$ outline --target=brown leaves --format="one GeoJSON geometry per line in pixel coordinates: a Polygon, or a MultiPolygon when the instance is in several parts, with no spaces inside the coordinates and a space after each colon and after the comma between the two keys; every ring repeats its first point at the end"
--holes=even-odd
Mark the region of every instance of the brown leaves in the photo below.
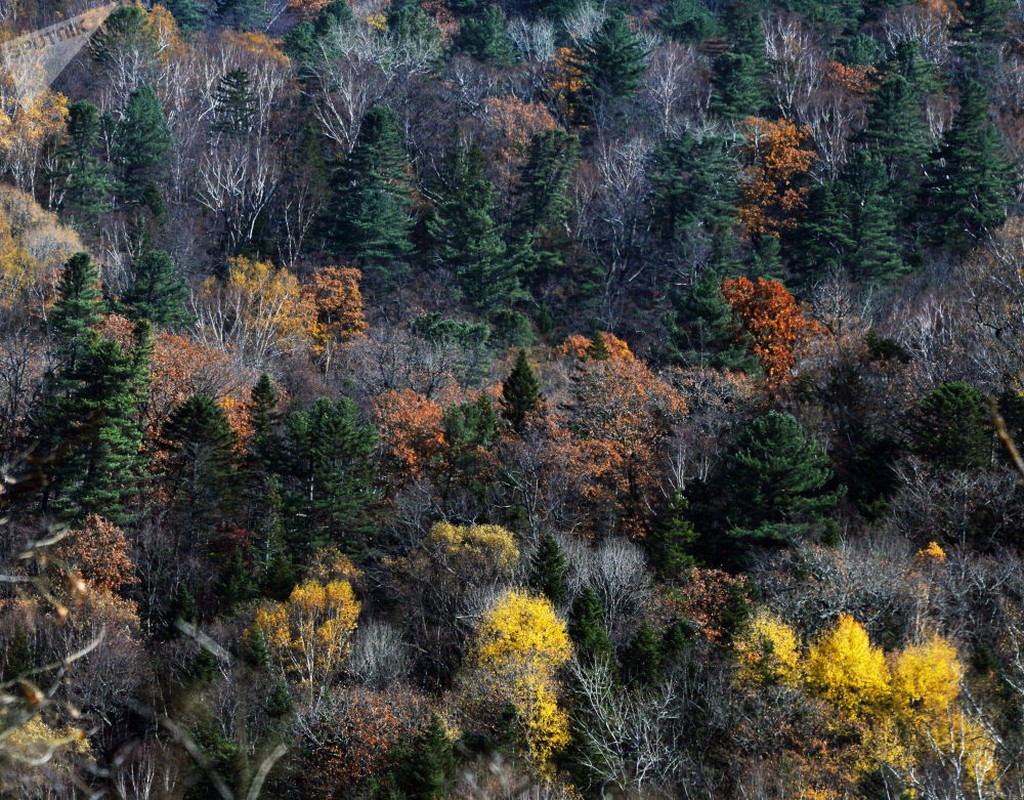
{"type": "Polygon", "coordinates": [[[746,141],[741,151],[749,163],[740,179],[740,218],[749,234],[767,234],[778,236],[781,231],[794,228],[797,224],[796,215],[805,207],[808,188],[799,184],[818,156],[813,150],[803,148],[812,135],[806,125],[798,127],[792,120],[781,119],[776,122],[749,116],[741,125],[746,141]]]}

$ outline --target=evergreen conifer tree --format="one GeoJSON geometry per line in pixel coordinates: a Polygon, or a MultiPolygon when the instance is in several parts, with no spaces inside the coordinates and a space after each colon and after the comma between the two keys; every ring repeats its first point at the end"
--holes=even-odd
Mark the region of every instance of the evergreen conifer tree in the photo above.
{"type": "Polygon", "coordinates": [[[342,397],[335,403],[326,398],[319,398],[308,411],[293,412],[286,420],[281,463],[277,471],[281,481],[285,534],[295,553],[308,553],[326,544],[335,544],[352,557],[362,557],[373,550],[371,538],[376,529],[376,509],[379,499],[374,485],[375,475],[373,459],[377,438],[372,427],[360,422],[355,404],[348,398],[342,397]]]}
{"type": "MultiPolygon", "coordinates": [[[[787,236],[793,269],[797,276],[797,281],[806,286],[847,266],[849,253],[855,246],[848,211],[847,194],[844,183],[830,181],[813,188],[808,197],[807,212],[797,229],[787,236]]],[[[885,203],[892,209],[891,200],[887,197],[885,203]]]]}
{"type": "Polygon", "coordinates": [[[99,156],[101,121],[99,109],[89,101],[80,101],[68,105],[67,139],[56,151],[56,167],[50,177],[58,187],[59,208],[77,221],[90,224],[101,214],[108,210],[108,202],[113,186],[108,167],[99,156]]]}
{"type": "Polygon", "coordinates": [[[685,364],[707,366],[756,373],[759,368],[756,359],[751,354],[735,321],[732,310],[721,294],[721,276],[716,270],[709,268],[703,271],[689,291],[680,298],[675,319],[670,328],[673,349],[677,360],[685,364]]]}
{"type": "Polygon", "coordinates": [[[114,152],[117,175],[120,180],[122,197],[128,202],[140,202],[148,188],[159,181],[166,169],[166,156],[171,144],[171,133],[165,119],[161,102],[153,85],[143,83],[130,94],[123,120],[118,124],[115,134],[114,152]]]}
{"type": "Polygon", "coordinates": [[[543,594],[557,607],[562,607],[566,602],[568,595],[568,587],[565,576],[567,565],[566,558],[554,536],[549,532],[543,536],[531,561],[530,586],[534,590],[543,594]]]}
{"type": "Polygon", "coordinates": [[[611,355],[604,337],[600,330],[596,330],[586,351],[587,357],[592,360],[597,361],[605,361],[609,360],[611,355]]]}
{"type": "Polygon", "coordinates": [[[825,490],[833,475],[830,459],[818,443],[805,437],[796,419],[790,415],[772,411],[751,421],[741,433],[727,460],[724,482],[731,499],[728,514],[730,536],[746,539],[787,543],[823,529],[826,515],[836,507],[842,492],[825,490]]]}
{"type": "Polygon", "coordinates": [[[644,70],[643,60],[646,55],[639,39],[630,25],[629,19],[623,10],[617,8],[608,15],[601,27],[581,49],[579,60],[583,83],[582,96],[586,104],[593,111],[630,98],[637,91],[644,70]]]}
{"type": "Polygon", "coordinates": [[[922,199],[932,242],[962,252],[976,244],[985,233],[999,227],[1006,218],[1011,193],[1012,173],[1002,137],[990,116],[988,91],[975,79],[967,79],[962,87],[959,108],[950,127],[932,158],[928,181],[922,187],[922,199]]]}
{"type": "Polygon", "coordinates": [[[716,35],[719,30],[719,24],[704,0],[669,0],[662,8],[657,20],[657,26],[675,41],[698,44],[716,35]]]}
{"type": "Polygon", "coordinates": [[[166,251],[146,248],[131,264],[132,283],[121,298],[131,317],[147,319],[155,325],[170,326],[186,322],[190,318],[183,306],[188,292],[186,284],[178,275],[174,260],[166,251]]]}
{"type": "Polygon", "coordinates": [[[762,4],[756,0],[736,0],[729,7],[725,20],[728,36],[732,43],[732,48],[715,59],[713,70],[714,94],[711,109],[732,122],[752,115],[761,116],[768,107],[767,87],[768,63],[763,24],[761,20],[762,4]]]}
{"type": "Polygon", "coordinates": [[[947,382],[940,385],[923,400],[913,412],[909,425],[912,451],[950,469],[973,469],[988,466],[992,457],[992,429],[981,392],[975,386],[962,382],[947,382]]]}
{"type": "Polygon", "coordinates": [[[206,24],[206,9],[196,0],[166,0],[165,6],[174,18],[179,30],[186,35],[203,30],[206,24]]]}
{"type": "Polygon", "coordinates": [[[237,68],[228,71],[218,83],[213,95],[214,107],[212,129],[217,132],[233,136],[238,136],[250,133],[254,125],[257,108],[248,70],[237,68]]]}
{"type": "Polygon", "coordinates": [[[526,297],[520,286],[517,268],[509,254],[499,226],[495,223],[496,191],[485,173],[486,160],[482,150],[476,144],[467,149],[459,143],[450,156],[445,187],[433,219],[427,224],[439,261],[454,270],[462,298],[478,310],[497,310],[526,297]]]}
{"type": "Polygon", "coordinates": [[[541,401],[539,383],[531,368],[524,349],[520,349],[515,363],[507,379],[503,382],[500,402],[503,418],[518,432],[522,432],[529,415],[539,409],[541,401]]]}
{"type": "Polygon", "coordinates": [[[402,749],[397,758],[394,773],[396,781],[403,797],[412,800],[442,800],[448,796],[445,790],[448,782],[455,771],[456,761],[453,746],[438,716],[434,714],[426,727],[415,737],[410,747],[402,749]]]}
{"type": "Polygon", "coordinates": [[[678,489],[668,499],[665,505],[655,518],[650,530],[644,541],[651,564],[659,578],[668,581],[678,580],[687,568],[694,566],[695,561],[689,550],[697,538],[697,532],[690,521],[684,518],[689,504],[678,489]]]}
{"type": "Polygon", "coordinates": [[[365,115],[355,146],[335,171],[332,181],[332,200],[325,220],[328,237],[335,252],[357,259],[381,287],[391,285],[395,265],[411,253],[413,247],[408,238],[412,223],[410,212],[412,203],[408,161],[396,113],[388,106],[376,105],[365,115]]]}
{"type": "Polygon", "coordinates": [[[870,283],[879,283],[897,277],[907,269],[900,255],[900,247],[896,236],[897,226],[896,213],[889,195],[883,160],[879,154],[868,149],[862,149],[853,156],[846,172],[846,184],[848,191],[851,246],[847,259],[852,274],[859,280],[870,283]]]}
{"type": "Polygon", "coordinates": [[[659,638],[649,623],[645,621],[628,643],[622,655],[622,670],[624,681],[627,685],[634,687],[644,687],[656,684],[662,678],[662,647],[659,638]]]}
{"type": "Polygon", "coordinates": [[[494,4],[488,4],[461,19],[459,33],[453,43],[455,49],[482,62],[502,66],[511,65],[515,60],[515,51],[511,40],[508,35],[506,18],[500,7],[494,4]]]}
{"type": "Polygon", "coordinates": [[[586,586],[574,602],[571,610],[568,631],[573,643],[575,652],[581,661],[592,663],[596,661],[610,659],[613,651],[604,623],[604,610],[601,601],[590,586],[586,586]]]}

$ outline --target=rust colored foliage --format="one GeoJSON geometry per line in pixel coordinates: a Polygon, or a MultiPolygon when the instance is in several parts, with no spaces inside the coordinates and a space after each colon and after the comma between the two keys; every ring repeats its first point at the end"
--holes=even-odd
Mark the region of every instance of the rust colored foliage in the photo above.
{"type": "Polygon", "coordinates": [[[859,96],[867,95],[877,87],[877,70],[871,65],[847,65],[833,61],[828,63],[826,77],[830,83],[839,87],[852,94],[859,96]]]}
{"type": "Polygon", "coordinates": [[[329,5],[330,0],[288,0],[287,8],[303,20],[314,20],[326,6],[329,5]]]}
{"type": "Polygon", "coordinates": [[[544,104],[525,102],[514,96],[486,98],[485,103],[488,122],[499,133],[502,143],[496,152],[500,161],[512,161],[521,160],[527,153],[532,138],[536,133],[557,128],[557,123],[544,104]]]}
{"type": "Polygon", "coordinates": [[[129,546],[123,530],[94,514],[87,517],[81,526],[70,530],[67,534],[54,548],[55,555],[82,578],[89,587],[98,592],[116,595],[122,588],[135,581],[135,566],[129,555],[129,546]]]}
{"type": "Polygon", "coordinates": [[[427,470],[447,446],[443,428],[443,407],[440,403],[426,398],[410,389],[398,391],[390,390],[383,393],[375,402],[375,412],[382,438],[388,445],[392,456],[416,479],[424,478],[427,470]]]}
{"type": "Polygon", "coordinates": [[[343,687],[332,693],[328,711],[318,720],[316,733],[318,741],[309,774],[308,796],[316,798],[331,798],[337,796],[339,788],[353,786],[368,776],[383,774],[391,750],[400,739],[411,740],[422,725],[428,713],[428,707],[423,698],[402,687],[392,687],[382,692],[360,687],[343,687]]]}
{"type": "Polygon", "coordinates": [[[564,119],[571,119],[575,115],[576,97],[583,87],[583,74],[571,49],[566,47],[558,48],[548,70],[547,80],[551,99],[555,106],[561,113],[564,119]]]}
{"type": "Polygon", "coordinates": [[[161,331],[156,334],[151,362],[151,384],[148,411],[151,432],[158,430],[170,413],[194,394],[204,393],[214,397],[224,396],[232,384],[230,358],[223,350],[210,344],[198,342],[187,336],[161,331]]]}
{"type": "Polygon", "coordinates": [[[723,296],[733,310],[744,330],[750,337],[752,350],[760,361],[765,373],[767,383],[774,386],[786,382],[790,377],[796,362],[796,349],[822,328],[819,324],[806,316],[805,310],[785,288],[780,281],[758,278],[756,283],[742,276],[735,278],[726,278],[722,285],[723,296]]]}
{"type": "Polygon", "coordinates": [[[315,273],[304,289],[306,295],[311,299],[317,313],[317,321],[314,327],[314,338],[321,348],[331,340],[345,342],[365,336],[368,327],[364,317],[362,296],[359,285],[362,275],[360,270],[346,267],[328,266],[315,273]]]}
{"type": "MultiPolygon", "coordinates": [[[[583,335],[574,334],[567,337],[563,343],[558,347],[558,353],[562,356],[573,357],[581,361],[590,360],[593,340],[583,335]]],[[[635,360],[635,356],[631,352],[626,342],[610,333],[601,331],[608,353],[608,360],[635,360]]]]}
{"type": "Polygon", "coordinates": [[[681,616],[689,620],[695,627],[698,635],[709,643],[715,644],[722,643],[726,636],[725,617],[730,605],[738,594],[745,594],[747,590],[746,576],[733,576],[723,570],[702,568],[693,568],[679,587],[661,595],[657,612],[665,617],[665,621],[681,616]]]}
{"type": "Polygon", "coordinates": [[[803,148],[812,135],[807,126],[797,126],[792,120],[782,119],[775,122],[757,117],[748,117],[741,123],[746,142],[741,151],[748,164],[740,178],[740,218],[749,234],[767,234],[778,236],[781,231],[794,228],[797,224],[796,215],[805,207],[808,188],[800,184],[817,157],[813,150],[803,148]]]}

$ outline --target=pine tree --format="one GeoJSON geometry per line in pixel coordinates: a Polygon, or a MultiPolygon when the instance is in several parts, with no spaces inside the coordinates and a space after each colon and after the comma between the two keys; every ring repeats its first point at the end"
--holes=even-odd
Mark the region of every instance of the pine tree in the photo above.
{"type": "Polygon", "coordinates": [[[707,366],[756,373],[759,369],[756,358],[752,356],[732,311],[721,292],[722,277],[715,269],[704,270],[687,293],[679,299],[675,320],[671,322],[670,331],[675,358],[683,364],[707,366]]]}
{"type": "Polygon", "coordinates": [[[248,421],[253,433],[253,439],[257,442],[265,440],[271,436],[279,419],[279,414],[277,410],[278,398],[273,383],[267,373],[262,373],[250,392],[250,402],[247,409],[248,413],[248,421]]]}
{"type": "Polygon", "coordinates": [[[929,130],[925,112],[925,97],[932,84],[927,65],[924,61],[916,44],[902,43],[884,69],[885,76],[871,98],[867,113],[867,124],[858,139],[877,152],[883,161],[888,185],[888,194],[898,218],[908,221],[915,212],[918,201],[918,192],[925,175],[929,148],[929,130]]]}
{"type": "Polygon", "coordinates": [[[662,7],[657,20],[657,26],[675,41],[698,44],[717,35],[720,26],[704,0],[670,0],[662,7]]]}
{"type": "Polygon", "coordinates": [[[520,349],[515,363],[508,377],[503,383],[500,401],[502,417],[518,432],[522,432],[530,415],[540,409],[541,401],[539,382],[533,372],[524,349],[520,349]]]}
{"type": "Polygon", "coordinates": [[[853,156],[846,172],[845,184],[848,189],[851,246],[848,253],[847,262],[854,277],[868,283],[878,283],[893,279],[906,271],[906,265],[900,255],[900,248],[896,233],[897,229],[896,213],[889,195],[883,160],[878,153],[863,148],[853,156]]]}
{"type": "Polygon", "coordinates": [[[568,587],[565,576],[567,568],[566,558],[554,536],[549,531],[542,538],[532,559],[529,584],[532,589],[543,594],[557,607],[563,607],[568,597],[568,587]]]}
{"type": "Polygon", "coordinates": [[[573,643],[575,652],[580,660],[592,663],[597,661],[610,659],[613,651],[604,623],[604,611],[601,601],[590,586],[586,586],[574,602],[571,610],[568,631],[573,643]]]}
{"type": "Polygon", "coordinates": [[[109,209],[108,202],[113,186],[108,167],[99,157],[100,147],[101,121],[99,109],[87,100],[69,104],[66,141],[56,150],[56,166],[51,175],[51,180],[57,185],[58,207],[73,219],[88,224],[94,223],[97,217],[109,209]]]}
{"type": "Polygon", "coordinates": [[[643,60],[646,54],[624,11],[617,9],[609,14],[600,28],[589,41],[583,45],[578,59],[583,81],[582,96],[586,105],[593,111],[630,98],[637,92],[644,71],[643,60]]]}
{"type": "Polygon", "coordinates": [[[515,60],[515,50],[507,32],[507,23],[504,13],[498,5],[489,4],[460,20],[460,31],[453,43],[455,49],[482,62],[502,66],[511,65],[515,60]]]}
{"type": "Polygon", "coordinates": [[[374,459],[377,437],[372,427],[359,421],[356,407],[352,400],[342,397],[336,403],[322,397],[307,411],[293,412],[286,420],[281,452],[282,460],[276,471],[281,481],[285,534],[294,553],[308,553],[319,547],[333,543],[353,557],[363,557],[373,550],[372,537],[376,530],[376,512],[378,497],[374,484],[375,478],[374,459]]]}
{"type": "Polygon", "coordinates": [[[736,0],[730,5],[724,20],[729,38],[733,45],[731,50],[720,55],[714,62],[713,71],[714,94],[711,109],[730,121],[737,121],[748,116],[761,116],[768,107],[767,87],[768,63],[763,24],[761,20],[762,4],[756,0],[736,0]]]}
{"type": "Polygon", "coordinates": [[[238,68],[228,71],[218,83],[213,96],[214,104],[212,129],[217,132],[233,136],[240,136],[252,131],[257,111],[256,98],[253,92],[250,75],[247,70],[238,68]]]}
{"type": "Polygon", "coordinates": [[[659,638],[649,623],[645,621],[627,645],[622,655],[622,670],[624,681],[630,687],[644,687],[654,685],[662,679],[662,648],[659,638]]]}
{"type": "Polygon", "coordinates": [[[586,354],[589,359],[596,361],[605,361],[609,360],[611,355],[604,337],[601,331],[597,330],[592,337],[591,342],[587,347],[586,354]]]}
{"type": "Polygon", "coordinates": [[[694,566],[695,561],[689,550],[695,542],[698,534],[690,521],[685,518],[689,503],[677,489],[670,497],[656,517],[644,542],[647,548],[649,560],[659,578],[666,581],[678,580],[688,568],[694,566]]]}
{"type": "Polygon", "coordinates": [[[940,385],[923,400],[913,412],[908,426],[912,451],[948,468],[965,470],[985,467],[992,462],[992,429],[981,392],[975,386],[962,382],[947,382],[940,385]]]}
{"type": "Polygon", "coordinates": [[[167,0],[164,4],[174,18],[179,30],[186,35],[203,30],[206,24],[206,9],[196,0],[167,0]]]}
{"type": "Polygon", "coordinates": [[[731,499],[728,511],[729,535],[737,538],[777,542],[793,542],[823,529],[826,515],[835,508],[841,496],[841,491],[825,491],[833,476],[830,458],[817,443],[805,437],[796,418],[773,411],[755,419],[744,428],[728,457],[724,477],[724,485],[731,499]]]}
{"type": "Polygon", "coordinates": [[[102,307],[96,267],[87,253],[74,254],[65,266],[58,298],[50,318],[55,340],[53,354],[57,367],[52,377],[43,414],[43,436],[53,454],[51,473],[43,499],[44,507],[53,499],[56,510],[74,520],[93,512],[118,525],[132,521],[132,499],[137,493],[147,463],[141,447],[144,429],[141,410],[148,396],[151,328],[144,320],[135,326],[133,347],[126,349],[112,339],[104,338],[96,329],[102,307]]]}
{"type": "Polygon", "coordinates": [[[402,797],[412,800],[442,800],[447,796],[446,785],[455,771],[456,761],[453,746],[438,715],[433,714],[426,728],[418,734],[408,748],[402,748],[395,759],[394,776],[402,797]]]}
{"type": "Polygon", "coordinates": [[[960,106],[950,127],[932,158],[928,181],[922,186],[922,199],[932,242],[959,252],[965,251],[977,243],[984,234],[999,227],[1006,218],[1011,195],[1012,173],[1002,137],[991,118],[987,90],[976,80],[966,79],[961,91],[960,106]]]}
{"type": "Polygon", "coordinates": [[[154,87],[144,83],[134,90],[129,98],[123,120],[119,123],[115,132],[114,158],[123,198],[126,202],[140,202],[146,190],[160,180],[166,169],[166,156],[171,144],[171,133],[166,122],[161,102],[154,87]]]}
{"type": "Polygon", "coordinates": [[[485,174],[486,159],[482,150],[476,144],[467,149],[459,143],[450,156],[445,183],[434,217],[427,223],[438,261],[454,270],[462,298],[478,310],[493,310],[502,308],[526,297],[519,284],[517,268],[510,257],[499,226],[495,223],[496,191],[485,174]]]}
{"type": "Polygon", "coordinates": [[[237,440],[221,407],[208,395],[200,393],[192,396],[173,411],[161,429],[161,445],[168,498],[169,516],[179,531],[185,534],[187,545],[193,548],[201,537],[207,537],[219,523],[231,517],[237,511],[239,482],[236,453],[237,440]]]}
{"type": "Polygon", "coordinates": [[[174,260],[166,251],[146,248],[131,264],[132,283],[121,298],[131,317],[147,319],[155,325],[170,326],[187,322],[189,318],[184,306],[188,291],[186,284],[178,275],[174,260]]]}
{"type": "Polygon", "coordinates": [[[355,146],[336,170],[332,180],[333,202],[329,205],[325,223],[333,251],[359,260],[367,273],[383,287],[392,284],[393,267],[411,253],[412,247],[408,237],[412,224],[410,213],[412,203],[408,161],[396,113],[388,107],[379,105],[370,109],[364,117],[355,146]]]}
{"type": "Polygon", "coordinates": [[[252,565],[247,562],[240,548],[231,556],[222,571],[217,594],[220,606],[222,612],[229,613],[239,605],[255,597],[257,588],[253,573],[252,565]]]}
{"type": "MultiPolygon", "coordinates": [[[[849,254],[855,247],[849,216],[850,207],[844,182],[829,182],[813,187],[808,197],[807,211],[798,228],[786,237],[794,271],[800,284],[808,288],[819,280],[837,272],[849,263],[849,254]]],[[[892,209],[891,200],[887,197],[885,203],[892,209]]]]}

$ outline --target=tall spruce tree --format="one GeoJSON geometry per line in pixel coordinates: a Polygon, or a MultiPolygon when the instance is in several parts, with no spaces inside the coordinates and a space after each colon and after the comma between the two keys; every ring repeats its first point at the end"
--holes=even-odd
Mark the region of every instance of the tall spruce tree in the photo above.
{"type": "Polygon", "coordinates": [[[171,413],[160,432],[163,470],[168,498],[168,515],[178,531],[185,535],[186,546],[191,549],[211,534],[218,524],[231,519],[239,509],[240,480],[236,437],[222,408],[208,395],[201,393],[192,396],[171,413]]]}
{"type": "Polygon", "coordinates": [[[662,8],[657,19],[657,26],[675,41],[698,44],[716,35],[720,29],[719,23],[704,0],[668,0],[662,8]]]}
{"type": "Polygon", "coordinates": [[[286,537],[294,553],[307,555],[320,546],[335,544],[352,557],[364,557],[375,549],[373,536],[377,528],[376,515],[379,498],[375,486],[374,454],[377,438],[373,428],[359,420],[356,406],[351,399],[342,397],[336,403],[324,398],[317,399],[308,411],[296,411],[287,417],[281,449],[282,460],[276,471],[281,482],[282,504],[286,537]]]}
{"type": "Polygon", "coordinates": [[[55,369],[49,382],[41,435],[50,452],[48,481],[43,498],[44,507],[52,507],[66,518],[77,519],[94,512],[117,524],[127,524],[133,517],[132,498],[137,495],[147,460],[141,449],[144,430],[142,409],[148,395],[151,331],[147,322],[135,325],[133,346],[125,348],[97,331],[103,309],[97,269],[88,254],[78,252],[65,265],[57,301],[50,315],[55,369]]]}
{"type": "Polygon", "coordinates": [[[640,40],[632,28],[628,17],[623,9],[615,9],[608,15],[600,28],[588,42],[584,43],[577,59],[583,83],[582,98],[592,114],[599,109],[605,109],[618,102],[628,100],[637,92],[644,71],[643,60],[646,55],[640,40]]]}
{"type": "Polygon", "coordinates": [[[947,382],[941,384],[918,404],[912,413],[908,425],[911,449],[919,455],[948,468],[966,470],[984,467],[991,463],[993,448],[993,431],[982,394],[975,386],[962,382],[947,382]]]}
{"type": "Polygon", "coordinates": [[[409,236],[412,225],[410,214],[412,203],[409,164],[397,115],[392,108],[377,104],[365,114],[355,146],[335,170],[331,183],[332,201],[328,207],[324,221],[329,242],[335,252],[359,261],[368,275],[380,288],[392,285],[396,267],[413,251],[409,236]]]}
{"type": "Polygon", "coordinates": [[[110,196],[114,188],[108,166],[100,157],[101,119],[99,109],[87,100],[69,104],[66,141],[56,150],[56,165],[51,174],[51,181],[55,184],[58,207],[76,221],[87,225],[94,223],[98,216],[108,210],[110,196]]]}
{"type": "Polygon", "coordinates": [[[455,49],[484,63],[506,66],[515,62],[515,51],[511,40],[508,35],[505,14],[497,4],[486,4],[461,19],[459,32],[453,43],[455,49]]]}
{"type": "Polygon", "coordinates": [[[549,532],[543,536],[531,561],[530,586],[534,590],[543,594],[557,607],[565,606],[568,595],[568,586],[566,580],[567,560],[554,535],[549,532]]]}
{"type": "Polygon", "coordinates": [[[189,288],[178,274],[173,258],[166,251],[146,248],[131,264],[132,282],[120,300],[132,318],[145,318],[155,325],[170,326],[186,322],[190,318],[184,307],[189,288]]]}
{"type": "Polygon", "coordinates": [[[520,349],[515,363],[509,375],[503,383],[500,401],[502,417],[518,432],[523,431],[530,414],[539,410],[541,401],[539,382],[531,368],[524,349],[520,349]]]}
{"type": "Polygon", "coordinates": [[[218,83],[213,96],[214,104],[212,129],[217,132],[233,136],[240,136],[251,132],[255,121],[257,110],[257,102],[252,86],[251,77],[246,69],[237,68],[228,71],[218,83]]]}
{"type": "Polygon", "coordinates": [[[732,48],[716,57],[713,67],[714,94],[712,100],[712,110],[730,121],[737,121],[751,115],[760,116],[768,109],[767,85],[768,63],[763,24],[761,18],[762,4],[756,0],[736,0],[729,7],[724,20],[732,48]]]}
{"type": "Polygon", "coordinates": [[[999,227],[1006,218],[1013,178],[1004,142],[990,115],[988,92],[982,84],[969,77],[961,87],[960,106],[949,129],[932,157],[928,180],[923,184],[921,197],[930,239],[936,245],[948,247],[955,252],[963,252],[975,245],[985,233],[999,227]]]}
{"type": "Polygon", "coordinates": [[[454,271],[461,297],[474,308],[481,311],[502,309],[526,297],[519,283],[517,265],[508,251],[501,229],[494,220],[496,205],[496,190],[485,174],[486,159],[482,150],[476,145],[467,148],[458,143],[450,155],[440,200],[427,226],[439,261],[454,271]]]}
{"type": "Polygon", "coordinates": [[[869,283],[879,283],[894,279],[906,271],[907,267],[900,254],[901,249],[897,237],[896,211],[889,194],[884,162],[880,154],[867,148],[857,151],[844,174],[849,205],[850,245],[846,260],[852,275],[859,280],[869,283]]]}
{"type": "Polygon", "coordinates": [[[161,102],[154,87],[149,84],[143,84],[134,90],[130,96],[122,120],[115,130],[114,160],[121,185],[120,190],[123,199],[130,203],[142,201],[147,191],[151,191],[164,175],[167,163],[166,156],[171,144],[171,133],[166,121],[161,102]]]}
{"type": "Polygon", "coordinates": [[[830,459],[820,445],[805,436],[797,420],[791,415],[772,411],[751,421],[741,433],[728,456],[722,480],[730,499],[727,515],[729,536],[764,542],[791,543],[824,530],[826,517],[835,507],[843,493],[826,489],[833,477],[830,459]]]}
{"type": "MultiPolygon", "coordinates": [[[[808,287],[823,278],[837,272],[849,264],[849,253],[856,247],[849,217],[850,206],[846,184],[842,181],[830,181],[813,188],[808,196],[807,210],[798,227],[786,236],[791,268],[795,275],[795,283],[808,287]]],[[[892,209],[891,200],[887,197],[885,203],[892,209]]]]}
{"type": "Polygon", "coordinates": [[[608,660],[612,657],[613,651],[604,622],[604,609],[599,597],[588,584],[574,602],[571,610],[568,631],[573,643],[575,652],[580,660],[586,663],[608,660]]]}
{"type": "Polygon", "coordinates": [[[688,568],[694,566],[696,562],[690,551],[697,538],[697,532],[693,525],[686,517],[689,504],[678,489],[669,498],[654,520],[650,530],[644,541],[650,562],[656,574],[664,581],[678,580],[688,568]]]}

